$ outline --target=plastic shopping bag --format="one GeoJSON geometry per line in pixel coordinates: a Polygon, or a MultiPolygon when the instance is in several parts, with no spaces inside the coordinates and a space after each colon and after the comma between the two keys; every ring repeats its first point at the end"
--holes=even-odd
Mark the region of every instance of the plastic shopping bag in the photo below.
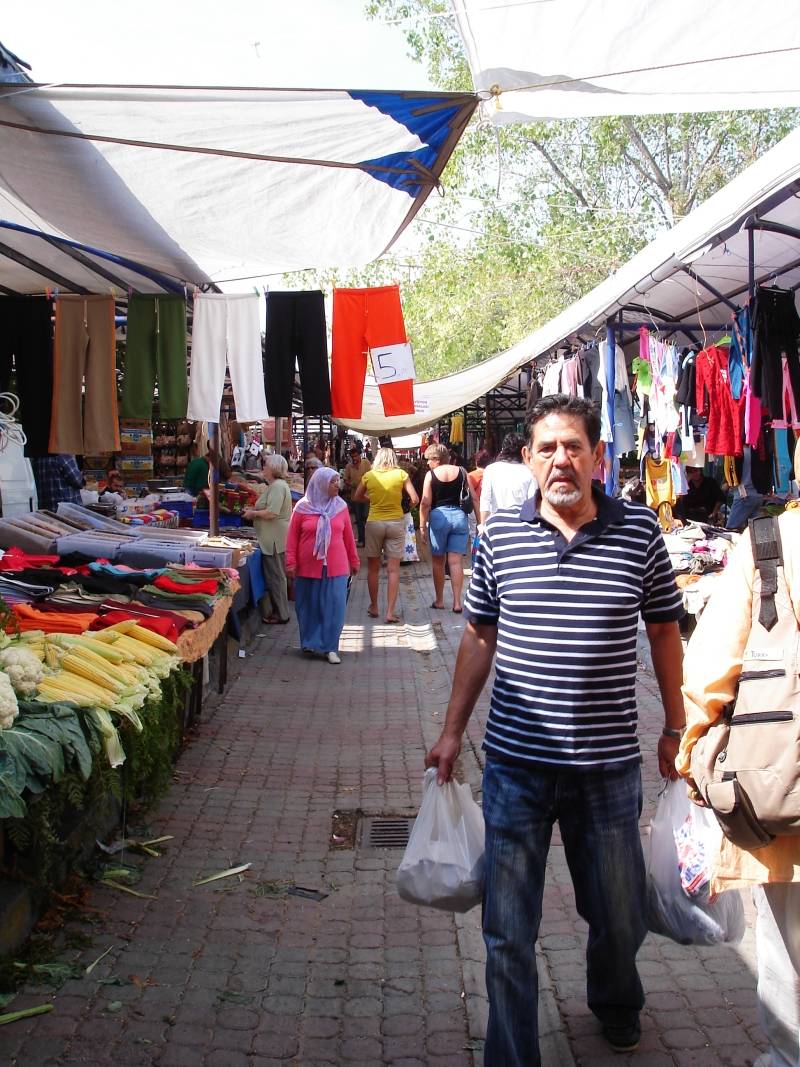
{"type": "Polygon", "coordinates": [[[710,944],[741,941],[745,928],[744,912],[740,892],[732,890],[711,897],[709,886],[714,861],[719,851],[721,832],[713,812],[692,803],[688,798],[685,781],[667,781],[651,823],[647,867],[648,926],[651,931],[668,937],[681,944],[710,944]]]}
{"type": "Polygon", "coordinates": [[[424,774],[422,803],[411,832],[409,842],[397,873],[397,887],[400,896],[407,901],[448,911],[465,912],[481,902],[483,889],[484,845],[484,823],[482,811],[472,797],[469,786],[451,781],[439,786],[436,779],[437,769],[431,768],[424,774]]]}

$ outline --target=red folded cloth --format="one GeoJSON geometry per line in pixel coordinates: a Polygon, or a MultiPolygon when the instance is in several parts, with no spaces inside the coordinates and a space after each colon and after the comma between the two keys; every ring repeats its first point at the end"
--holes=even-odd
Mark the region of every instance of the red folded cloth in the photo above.
{"type": "Polygon", "coordinates": [[[217,594],[220,584],[215,580],[207,580],[188,583],[176,581],[166,575],[159,575],[153,584],[159,589],[178,594],[202,594],[213,596],[217,594]]]}
{"type": "Polygon", "coordinates": [[[0,559],[0,571],[15,571],[40,566],[50,566],[59,562],[59,556],[29,554],[17,547],[10,547],[0,559]]]}
{"type": "MultiPolygon", "coordinates": [[[[111,611],[95,619],[90,628],[92,630],[99,630],[135,617],[137,624],[150,630],[174,642],[179,638],[179,627],[172,619],[163,617],[149,617],[129,612],[123,608],[119,610],[111,611]]],[[[182,620],[185,624],[188,620],[182,620]]]]}

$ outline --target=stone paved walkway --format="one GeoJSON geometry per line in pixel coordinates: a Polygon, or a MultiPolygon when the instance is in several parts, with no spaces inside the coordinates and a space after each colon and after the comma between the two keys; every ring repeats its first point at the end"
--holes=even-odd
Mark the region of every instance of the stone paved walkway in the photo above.
{"type": "MultiPolygon", "coordinates": [[[[477,910],[459,917],[405,905],[394,893],[393,874],[400,853],[348,847],[333,813],[413,813],[419,801],[423,753],[440,731],[462,620],[450,612],[431,612],[429,569],[420,563],[401,571],[401,628],[367,619],[365,575],[354,582],[339,667],[299,656],[296,627],[273,627],[256,641],[223,703],[208,714],[176,767],[176,784],[148,819],[151,836],[174,835],[162,858],[142,860],[141,900],[98,885],[91,898],[104,917],[92,930],[92,946],[66,955],[87,965],[109,946],[111,951],[86,978],[70,981],[54,995],[33,986],[14,1002],[13,1009],[53,999],[52,1013],[0,1029],[0,1062],[29,1067],[135,1065],[166,1067],[250,1067],[390,1064],[394,1067],[479,1066],[487,1010],[482,975],[483,951],[477,910]],[[194,887],[205,876],[244,863],[253,864],[243,877],[194,887]],[[293,885],[327,893],[321,901],[288,893],[293,885]]],[[[631,1060],[649,1067],[750,1064],[763,1046],[756,1026],[752,934],[737,948],[688,949],[651,935],[639,957],[648,996],[641,1052],[631,1057],[610,1056],[583,1001],[585,926],[577,916],[562,848],[556,835],[551,853],[540,949],[542,1054],[545,1067],[602,1067],[631,1060]]],[[[647,826],[658,787],[654,751],[660,716],[652,677],[643,670],[639,686],[645,751],[646,806],[641,825],[647,826]]],[[[459,772],[479,794],[481,767],[480,742],[487,701],[485,696],[468,732],[459,772]]]]}

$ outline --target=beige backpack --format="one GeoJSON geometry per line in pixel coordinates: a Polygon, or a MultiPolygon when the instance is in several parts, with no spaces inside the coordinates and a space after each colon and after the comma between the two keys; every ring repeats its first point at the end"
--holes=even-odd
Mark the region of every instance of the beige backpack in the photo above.
{"type": "Polygon", "coordinates": [[[691,753],[691,772],[700,793],[715,813],[725,835],[739,847],[753,851],[768,844],[778,835],[800,835],[800,635],[784,573],[781,541],[777,519],[770,516],[751,520],[750,530],[755,568],[751,630],[745,649],[736,698],[725,710],[721,719],[697,742],[691,753]]]}

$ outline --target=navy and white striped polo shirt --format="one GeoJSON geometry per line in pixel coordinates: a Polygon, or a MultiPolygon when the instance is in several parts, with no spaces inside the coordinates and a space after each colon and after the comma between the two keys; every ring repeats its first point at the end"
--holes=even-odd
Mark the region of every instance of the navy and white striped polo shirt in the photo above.
{"type": "Polygon", "coordinates": [[[645,507],[596,493],[597,515],[569,541],[539,514],[539,493],[518,510],[498,511],[486,524],[464,606],[472,623],[498,625],[495,680],[483,748],[492,758],[549,769],[565,768],[593,771],[618,768],[640,759],[635,695],[637,632],[640,611],[647,622],[677,621],[684,609],[655,513],[645,507]]]}

